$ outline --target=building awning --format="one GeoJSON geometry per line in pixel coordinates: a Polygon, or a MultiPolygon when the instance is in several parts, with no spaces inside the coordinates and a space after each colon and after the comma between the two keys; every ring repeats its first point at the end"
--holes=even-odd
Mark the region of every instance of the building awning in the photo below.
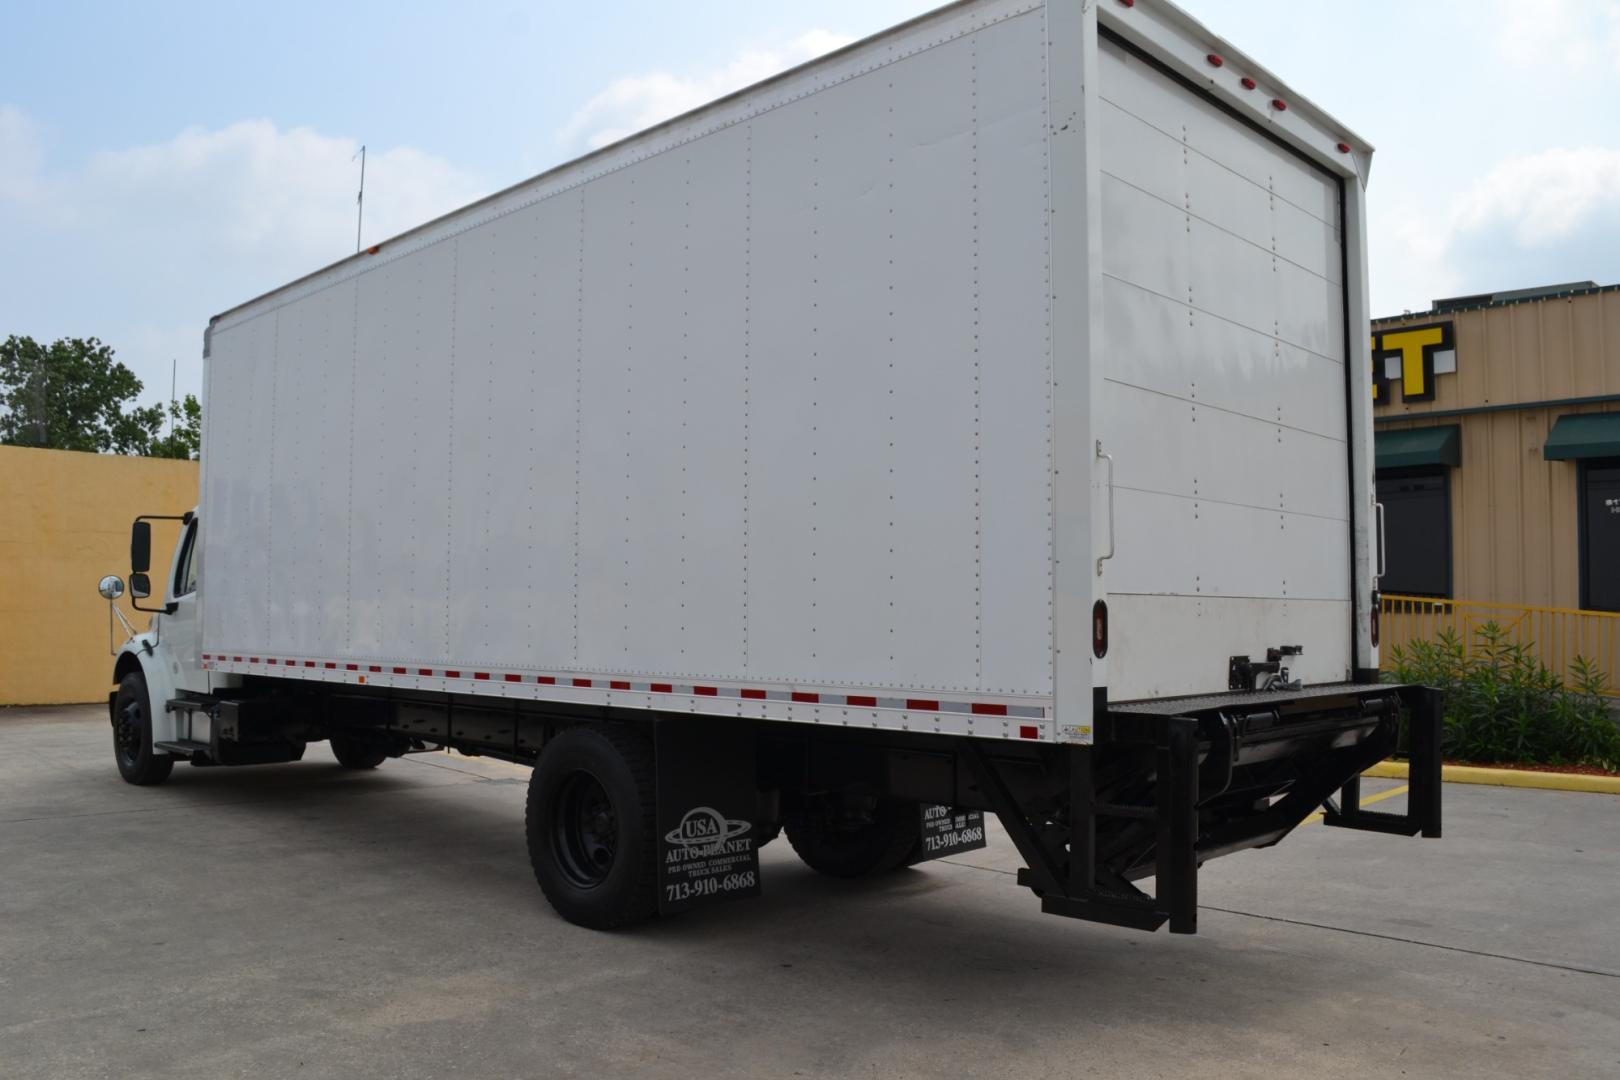
{"type": "Polygon", "coordinates": [[[1458,424],[1434,427],[1380,431],[1375,434],[1375,466],[1378,471],[1404,467],[1441,465],[1454,467],[1460,464],[1460,429],[1458,424]]]}
{"type": "Polygon", "coordinates": [[[1620,412],[1588,414],[1569,414],[1558,418],[1549,434],[1543,449],[1543,459],[1548,460],[1574,460],[1592,458],[1620,457],[1620,412]]]}

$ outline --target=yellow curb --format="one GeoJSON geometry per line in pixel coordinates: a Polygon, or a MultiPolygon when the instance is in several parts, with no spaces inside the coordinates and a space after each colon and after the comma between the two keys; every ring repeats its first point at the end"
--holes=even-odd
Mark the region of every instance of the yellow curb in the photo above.
{"type": "MultiPolygon", "coordinates": [[[[1620,777],[1509,769],[1501,769],[1454,765],[1442,765],[1443,782],[1620,795],[1620,777]]],[[[1406,762],[1383,761],[1364,771],[1363,776],[1393,779],[1410,779],[1406,762]]]]}

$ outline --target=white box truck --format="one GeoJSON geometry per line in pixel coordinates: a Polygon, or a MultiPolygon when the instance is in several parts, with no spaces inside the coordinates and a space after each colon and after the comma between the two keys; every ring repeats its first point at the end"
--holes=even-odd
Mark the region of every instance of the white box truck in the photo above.
{"type": "Polygon", "coordinates": [[[781,831],[814,869],[854,877],[983,844],[983,811],[995,812],[1028,863],[1020,878],[1055,913],[1145,928],[1195,929],[1197,867],[1208,857],[1276,842],[1325,803],[1328,825],[1438,836],[1438,698],[1428,690],[1379,684],[1365,222],[1369,146],[1242,53],[1163,0],[967,0],[933,12],[528,180],[214,317],[207,331],[202,491],[161,582],[150,582],[151,518],[135,523],[130,591],[157,613],[117,656],[110,705],[118,767],[135,784],[164,780],[176,760],[221,765],[290,761],[323,738],[346,767],[443,747],[534,765],[526,828],[537,880],[564,918],[599,928],[759,890],[757,848],[781,831]],[[1355,779],[1405,732],[1414,760],[1408,812],[1363,811],[1355,779]]]}

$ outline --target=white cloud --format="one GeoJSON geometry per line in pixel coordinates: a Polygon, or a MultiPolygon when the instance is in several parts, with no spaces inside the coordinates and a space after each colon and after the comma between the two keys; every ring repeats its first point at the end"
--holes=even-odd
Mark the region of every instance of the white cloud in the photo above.
{"type": "Polygon", "coordinates": [[[574,113],[559,135],[568,150],[599,148],[850,43],[854,38],[824,30],[810,30],[778,48],[747,48],[719,69],[684,76],[665,71],[655,71],[616,79],[574,113]]]}
{"type": "MultiPolygon", "coordinates": [[[[283,131],[267,120],[243,121],[218,130],[187,129],[168,142],[97,154],[76,181],[84,211],[99,220],[131,223],[135,229],[173,236],[175,229],[201,253],[251,255],[264,264],[300,274],[353,251],[359,143],[351,139],[324,135],[303,127],[283,131]]],[[[477,180],[437,158],[407,146],[368,153],[365,236],[369,241],[386,238],[467,202],[482,190],[477,180]]]]}
{"type": "Polygon", "coordinates": [[[1531,4],[1522,0],[1498,0],[1492,21],[1496,27],[1496,41],[1503,58],[1519,67],[1549,66],[1564,73],[1600,68],[1620,73],[1620,5],[1613,0],[1537,0],[1531,4]]]}
{"type": "MultiPolygon", "coordinates": [[[[304,128],[284,129],[267,120],[242,121],[219,129],[190,128],[166,141],[97,153],[76,169],[53,170],[42,153],[38,131],[21,109],[0,104],[0,230],[29,252],[28,265],[0,264],[0,334],[97,336],[114,348],[146,384],[148,401],[167,397],[171,357],[180,357],[180,393],[199,390],[201,334],[208,316],[354,252],[358,142],[304,128]]],[[[479,179],[432,155],[410,147],[374,148],[367,160],[364,236],[370,244],[467,203],[488,189],[479,179]]]]}
{"type": "Polygon", "coordinates": [[[1604,283],[1620,280],[1620,148],[1583,147],[1553,149],[1503,160],[1462,193],[1439,215],[1406,214],[1391,221],[1388,235],[1395,241],[1384,253],[1391,258],[1376,265],[1375,293],[1410,309],[1433,297],[1589,279],[1604,283]]]}

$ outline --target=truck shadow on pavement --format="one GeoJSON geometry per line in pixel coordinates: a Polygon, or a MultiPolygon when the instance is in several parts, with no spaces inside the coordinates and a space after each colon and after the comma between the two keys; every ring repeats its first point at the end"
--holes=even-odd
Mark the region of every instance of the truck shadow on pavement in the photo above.
{"type": "MultiPolygon", "coordinates": [[[[1090,1002],[1093,1017],[1148,1007],[1146,994],[1161,1008],[1209,983],[1265,982],[1271,992],[1301,1002],[1331,990],[1312,976],[1290,986],[1286,973],[1309,965],[1277,965],[1276,950],[1243,932],[1240,949],[1230,940],[1150,935],[1040,914],[1038,900],[1004,872],[956,863],[933,863],[855,882],[825,878],[801,864],[784,837],[761,851],[764,894],[758,898],[691,911],[609,933],[582,930],[562,921],[546,904],[529,870],[523,834],[524,776],[425,778],[392,762],[371,773],[351,773],[319,760],[248,770],[189,770],[175,775],[166,792],[183,792],[227,815],[233,824],[305,853],[300,878],[307,889],[354,888],[353,875],[366,875],[386,891],[408,882],[417,895],[462,908],[487,932],[494,926],[542,951],[559,941],[616,955],[702,957],[705,968],[787,976],[808,967],[882,985],[885,992],[928,993],[942,1002],[971,1000],[986,1020],[1014,1002],[1027,1011],[1031,984],[1090,1002]]],[[[253,858],[269,856],[255,844],[253,858]]]]}

